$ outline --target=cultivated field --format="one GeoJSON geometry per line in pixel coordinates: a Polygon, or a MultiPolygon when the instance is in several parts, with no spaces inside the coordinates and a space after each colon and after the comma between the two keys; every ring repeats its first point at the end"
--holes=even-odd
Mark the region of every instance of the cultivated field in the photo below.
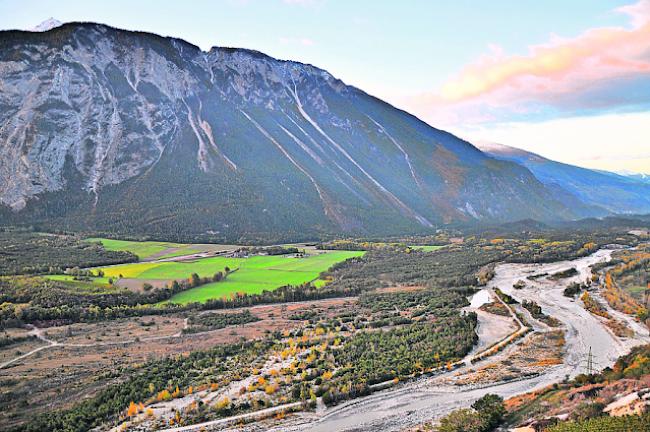
{"type": "Polygon", "coordinates": [[[212,252],[235,249],[240,246],[234,245],[200,244],[186,244],[169,242],[147,241],[135,241],[119,240],[103,238],[89,238],[84,241],[91,242],[100,242],[108,251],[126,251],[131,252],[136,255],[142,260],[153,260],[164,259],[206,252],[212,252]]]}
{"type": "Polygon", "coordinates": [[[132,286],[140,281],[154,285],[169,281],[186,279],[195,273],[202,277],[210,277],[227,267],[232,271],[224,281],[206,284],[177,294],[168,301],[175,303],[203,302],[209,299],[227,297],[235,293],[260,293],[265,290],[272,290],[285,285],[297,285],[317,279],[320,273],[328,269],[333,265],[346,259],[363,255],[362,251],[329,251],[297,258],[283,255],[271,256],[253,256],[249,258],[231,258],[218,256],[187,261],[164,261],[133,263],[102,268],[106,278],[119,279],[118,284],[126,286],[132,286]]]}
{"type": "Polygon", "coordinates": [[[427,252],[435,251],[444,247],[445,246],[435,245],[411,245],[410,248],[427,252]]]}

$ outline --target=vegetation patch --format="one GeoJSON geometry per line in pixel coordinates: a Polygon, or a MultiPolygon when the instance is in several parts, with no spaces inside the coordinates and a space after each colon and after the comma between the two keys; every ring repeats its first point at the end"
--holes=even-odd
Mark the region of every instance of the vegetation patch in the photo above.
{"type": "Polygon", "coordinates": [[[567,278],[575,276],[579,274],[578,270],[575,268],[570,268],[565,270],[559,271],[549,276],[549,279],[554,280],[558,280],[567,278]]]}
{"type": "MultiPolygon", "coordinates": [[[[337,251],[298,258],[283,256],[254,256],[250,258],[227,258],[219,257],[202,259],[194,262],[165,262],[138,274],[138,278],[157,279],[174,279],[186,277],[190,274],[195,273],[201,276],[206,275],[211,275],[216,271],[228,267],[234,270],[225,280],[205,285],[179,293],[172,297],[168,302],[180,304],[205,301],[217,298],[229,298],[235,293],[257,294],[267,291],[271,291],[285,285],[299,285],[317,279],[321,273],[327,270],[334,265],[349,258],[361,256],[364,252],[342,251],[337,251]]],[[[114,267],[111,272],[120,272],[119,267],[114,267]]]]}
{"type": "Polygon", "coordinates": [[[544,323],[550,327],[559,327],[563,324],[559,320],[544,313],[543,313],[542,309],[536,302],[524,300],[522,303],[522,307],[529,311],[532,317],[544,323]]]}
{"type": "Polygon", "coordinates": [[[605,417],[592,418],[587,420],[575,422],[566,422],[553,426],[546,430],[549,432],[594,432],[611,431],[632,432],[645,431],[650,430],[650,413],[639,416],[605,417]]]}
{"type": "Polygon", "coordinates": [[[501,316],[510,316],[510,312],[507,306],[505,306],[501,301],[496,301],[494,302],[486,303],[480,306],[479,309],[486,312],[501,316]]]}
{"type": "Polygon", "coordinates": [[[191,316],[188,320],[189,327],[183,330],[184,333],[196,333],[219,329],[235,325],[241,325],[258,321],[261,319],[254,315],[248,309],[241,312],[227,313],[205,313],[191,316]]]}
{"type": "Polygon", "coordinates": [[[106,250],[113,251],[127,251],[138,256],[141,259],[145,259],[157,254],[161,254],[162,252],[169,251],[169,253],[160,255],[159,258],[167,258],[195,253],[200,251],[189,244],[174,243],[168,242],[144,241],[132,241],[103,238],[88,238],[84,240],[91,243],[100,243],[106,250]]]}
{"type": "Polygon", "coordinates": [[[47,234],[18,231],[0,231],[0,275],[52,273],[62,273],[66,268],[77,267],[86,267],[137,261],[137,257],[129,252],[108,250],[100,245],[85,242],[74,236],[47,234]]]}

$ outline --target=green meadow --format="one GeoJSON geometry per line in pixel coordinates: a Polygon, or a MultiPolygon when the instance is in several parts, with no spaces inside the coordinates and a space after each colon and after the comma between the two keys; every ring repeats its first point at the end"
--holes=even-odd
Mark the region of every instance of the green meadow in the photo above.
{"type": "Polygon", "coordinates": [[[121,288],[111,286],[108,281],[109,277],[94,277],[89,280],[91,281],[83,281],[75,280],[72,275],[44,275],[46,279],[65,282],[69,286],[74,287],[82,291],[89,291],[106,292],[106,290],[111,291],[119,291],[121,288]]]}
{"type": "MultiPolygon", "coordinates": [[[[46,275],[45,278],[52,280],[60,281],[73,282],[79,282],[85,285],[86,281],[76,281],[72,275],[66,275],[61,274],[57,275],[46,275]]],[[[108,277],[91,277],[91,282],[96,285],[103,286],[109,286],[108,277]]]]}
{"type": "Polygon", "coordinates": [[[193,248],[191,244],[183,244],[167,242],[145,241],[141,242],[137,241],[130,241],[101,238],[89,238],[85,241],[94,242],[99,242],[103,245],[105,249],[113,251],[128,251],[133,253],[141,259],[145,259],[168,250],[170,252],[157,258],[167,258],[177,256],[186,255],[199,252],[198,249],[193,248]]]}
{"type": "Polygon", "coordinates": [[[228,297],[234,293],[260,293],[265,290],[272,290],[285,285],[296,285],[317,279],[320,273],[328,269],[335,264],[349,258],[363,255],[363,251],[330,251],[322,253],[299,258],[286,256],[255,256],[248,258],[213,257],[181,262],[147,262],[126,264],[102,268],[106,277],[151,280],[179,280],[188,278],[191,274],[195,273],[202,277],[211,276],[229,266],[232,272],[225,281],[206,284],[177,294],[168,301],[181,304],[193,302],[202,302],[214,298],[228,297]]]}
{"type": "Polygon", "coordinates": [[[425,252],[428,252],[438,250],[446,246],[436,245],[411,245],[413,246],[408,246],[414,249],[421,250],[425,252]]]}

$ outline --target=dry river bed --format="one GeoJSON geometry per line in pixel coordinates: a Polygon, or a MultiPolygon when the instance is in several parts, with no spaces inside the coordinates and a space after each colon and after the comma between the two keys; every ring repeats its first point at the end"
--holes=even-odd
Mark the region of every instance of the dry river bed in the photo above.
{"type": "MultiPolygon", "coordinates": [[[[536,301],[546,313],[562,321],[566,328],[566,353],[563,363],[548,369],[539,375],[515,381],[491,384],[480,388],[469,386],[440,385],[440,377],[427,378],[405,383],[391,389],[375,393],[328,409],[318,410],[314,413],[302,413],[278,427],[263,429],[277,431],[304,431],[317,432],[344,431],[396,431],[437,418],[455,409],[468,406],[475,400],[488,393],[494,393],[506,398],[531,391],[560,381],[567,376],[574,376],[584,371],[584,364],[590,348],[600,369],[612,365],[616,358],[626,353],[635,345],[650,342],[647,329],[627,317],[608,308],[611,314],[626,321],[635,332],[633,337],[622,339],[617,337],[597,318],[583,308],[580,301],[563,296],[563,290],[570,282],[586,280],[591,274],[589,266],[597,262],[610,259],[612,250],[601,250],[587,257],[575,260],[543,264],[503,264],[496,267],[496,276],[488,285],[487,290],[498,287],[518,300],[528,299],[536,301]],[[526,280],[526,276],[543,273],[552,274],[574,266],[580,273],[576,276],[556,281],[544,277],[533,281],[526,280]],[[525,280],[527,287],[517,290],[512,285],[520,280],[525,280]]],[[[479,335],[491,338],[500,337],[502,333],[479,328],[479,335]]],[[[251,426],[252,431],[263,425],[251,426]]],[[[488,324],[480,319],[480,325],[488,324]]],[[[481,340],[482,345],[489,343],[481,340]]]]}

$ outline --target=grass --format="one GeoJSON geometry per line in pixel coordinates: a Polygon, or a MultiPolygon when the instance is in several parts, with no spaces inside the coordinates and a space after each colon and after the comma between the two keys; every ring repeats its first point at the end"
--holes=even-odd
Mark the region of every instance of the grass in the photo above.
{"type": "MultiPolygon", "coordinates": [[[[69,275],[45,275],[44,277],[51,280],[71,282],[79,282],[83,284],[87,284],[87,281],[76,281],[73,276],[69,275]]],[[[90,282],[95,285],[102,286],[107,286],[109,285],[108,281],[109,277],[93,277],[90,282]]]]}
{"type": "Polygon", "coordinates": [[[200,252],[196,249],[192,248],[192,244],[183,244],[167,242],[143,241],[145,242],[119,240],[100,238],[89,238],[85,240],[91,242],[101,242],[105,249],[113,251],[128,251],[133,253],[141,259],[145,259],[168,250],[170,251],[158,258],[167,258],[200,252]]]}
{"type": "Polygon", "coordinates": [[[424,251],[426,252],[435,251],[444,247],[446,247],[442,245],[411,245],[410,248],[424,251]]]}
{"type": "Polygon", "coordinates": [[[628,292],[629,294],[637,300],[642,300],[644,294],[647,289],[645,286],[641,286],[636,285],[632,286],[628,286],[624,288],[624,291],[628,292]]]}
{"type": "Polygon", "coordinates": [[[140,263],[134,263],[114,266],[110,267],[102,268],[106,277],[120,278],[121,277],[126,278],[145,279],[139,275],[143,274],[143,273],[159,266],[164,263],[142,262],[140,263]]]}
{"type": "Polygon", "coordinates": [[[227,297],[234,293],[260,293],[265,290],[272,290],[285,285],[296,285],[317,279],[320,274],[335,264],[349,258],[363,255],[363,251],[332,251],[300,258],[293,258],[285,256],[255,256],[248,258],[213,257],[181,262],[132,263],[103,268],[106,277],[120,277],[138,279],[179,280],[188,278],[193,272],[202,277],[211,276],[227,267],[234,270],[225,281],[203,285],[177,294],[169,302],[183,304],[193,302],[203,302],[209,299],[227,297]]]}
{"type": "Polygon", "coordinates": [[[126,290],[126,288],[108,284],[108,277],[93,277],[90,281],[80,280],[74,280],[72,275],[44,275],[43,277],[47,279],[62,282],[68,287],[72,289],[76,292],[87,294],[91,293],[98,294],[114,293],[126,290]]]}

